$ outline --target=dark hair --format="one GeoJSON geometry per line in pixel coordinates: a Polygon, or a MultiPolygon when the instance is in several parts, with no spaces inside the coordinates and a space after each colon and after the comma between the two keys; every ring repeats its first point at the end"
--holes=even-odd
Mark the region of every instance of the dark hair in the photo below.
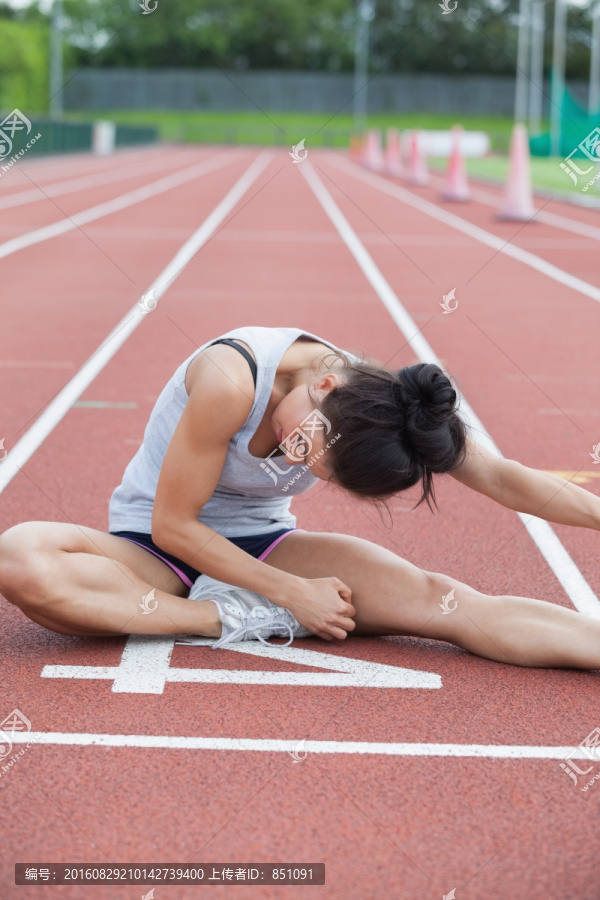
{"type": "Polygon", "coordinates": [[[421,482],[422,495],[415,508],[425,501],[433,512],[431,501],[436,505],[432,475],[451,471],[463,462],[466,454],[466,426],[457,413],[457,393],[448,376],[436,364],[420,363],[393,371],[368,360],[353,364],[347,357],[339,355],[344,361],[342,384],[328,392],[318,407],[331,424],[331,434],[341,436],[328,449],[327,462],[334,481],[342,488],[359,497],[382,500],[421,482]]]}

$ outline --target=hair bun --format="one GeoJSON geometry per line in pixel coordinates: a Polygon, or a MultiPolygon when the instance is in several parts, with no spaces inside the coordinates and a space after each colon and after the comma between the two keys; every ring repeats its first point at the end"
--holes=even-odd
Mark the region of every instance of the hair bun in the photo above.
{"type": "Polygon", "coordinates": [[[330,422],[333,434],[344,437],[329,448],[327,466],[334,484],[355,496],[380,501],[422,483],[422,495],[416,507],[425,501],[432,510],[435,500],[433,480],[435,475],[455,470],[466,457],[466,427],[455,408],[458,392],[451,383],[450,378],[439,366],[429,363],[420,363],[397,370],[389,369],[377,360],[364,360],[359,363],[350,363],[345,369],[341,383],[325,394],[318,407],[330,422]]]}
{"type": "Polygon", "coordinates": [[[437,421],[445,412],[449,417],[454,410],[457,394],[448,377],[437,365],[429,363],[421,363],[405,367],[397,373],[398,398],[403,411],[410,415],[427,415],[433,413],[437,421]]]}
{"type": "Polygon", "coordinates": [[[448,377],[437,365],[430,363],[421,363],[405,367],[397,372],[394,384],[394,392],[399,407],[400,419],[399,426],[403,437],[413,450],[418,461],[424,466],[434,471],[445,471],[447,467],[446,453],[440,453],[440,448],[446,445],[450,454],[454,443],[452,439],[454,429],[457,394],[448,377]]]}

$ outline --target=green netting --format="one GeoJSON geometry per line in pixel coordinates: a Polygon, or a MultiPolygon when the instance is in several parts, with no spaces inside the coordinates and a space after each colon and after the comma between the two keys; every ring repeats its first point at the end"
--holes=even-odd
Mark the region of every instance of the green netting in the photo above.
{"type": "MultiPolygon", "coordinates": [[[[92,147],[92,123],[88,122],[79,123],[60,121],[36,117],[30,120],[17,109],[7,114],[0,113],[0,163],[5,163],[0,170],[0,174],[26,154],[29,158],[34,155],[82,152],[90,152],[92,147]]],[[[115,139],[115,147],[135,146],[155,142],[158,138],[158,129],[154,127],[117,125],[115,139]]]]}
{"type": "Polygon", "coordinates": [[[135,146],[156,142],[158,138],[158,128],[151,126],[134,126],[117,124],[116,128],[115,143],[116,147],[135,146]]]}
{"type": "MultiPolygon", "coordinates": [[[[597,163],[600,159],[600,110],[591,115],[573,97],[565,87],[561,104],[561,124],[560,155],[591,159],[597,163]]],[[[530,138],[530,146],[531,154],[535,156],[549,156],[551,147],[550,133],[530,138]]]]}

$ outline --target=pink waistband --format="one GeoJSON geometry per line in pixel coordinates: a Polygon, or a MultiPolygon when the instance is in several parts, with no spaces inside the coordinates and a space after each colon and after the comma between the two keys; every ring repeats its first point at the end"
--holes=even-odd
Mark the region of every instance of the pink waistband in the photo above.
{"type": "Polygon", "coordinates": [[[296,532],[304,532],[304,529],[293,529],[279,536],[276,540],[269,545],[258,558],[259,561],[262,561],[274,547],[290,534],[296,532]]]}

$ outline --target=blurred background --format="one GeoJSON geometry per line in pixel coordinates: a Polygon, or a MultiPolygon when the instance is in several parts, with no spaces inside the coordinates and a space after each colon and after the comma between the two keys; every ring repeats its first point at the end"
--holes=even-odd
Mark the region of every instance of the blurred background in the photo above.
{"type": "Polygon", "coordinates": [[[600,0],[379,0],[65,0],[4,0],[0,5],[0,108],[5,118],[17,107],[42,135],[28,152],[36,154],[90,149],[94,120],[115,122],[117,146],[158,140],[226,144],[269,144],[348,147],[352,136],[369,128],[447,129],[454,123],[489,135],[490,150],[483,156],[466,160],[469,174],[500,180],[505,177],[511,129],[515,120],[528,125],[534,187],[568,191],[577,189],[556,160],[571,154],[600,123],[600,0]]]}

